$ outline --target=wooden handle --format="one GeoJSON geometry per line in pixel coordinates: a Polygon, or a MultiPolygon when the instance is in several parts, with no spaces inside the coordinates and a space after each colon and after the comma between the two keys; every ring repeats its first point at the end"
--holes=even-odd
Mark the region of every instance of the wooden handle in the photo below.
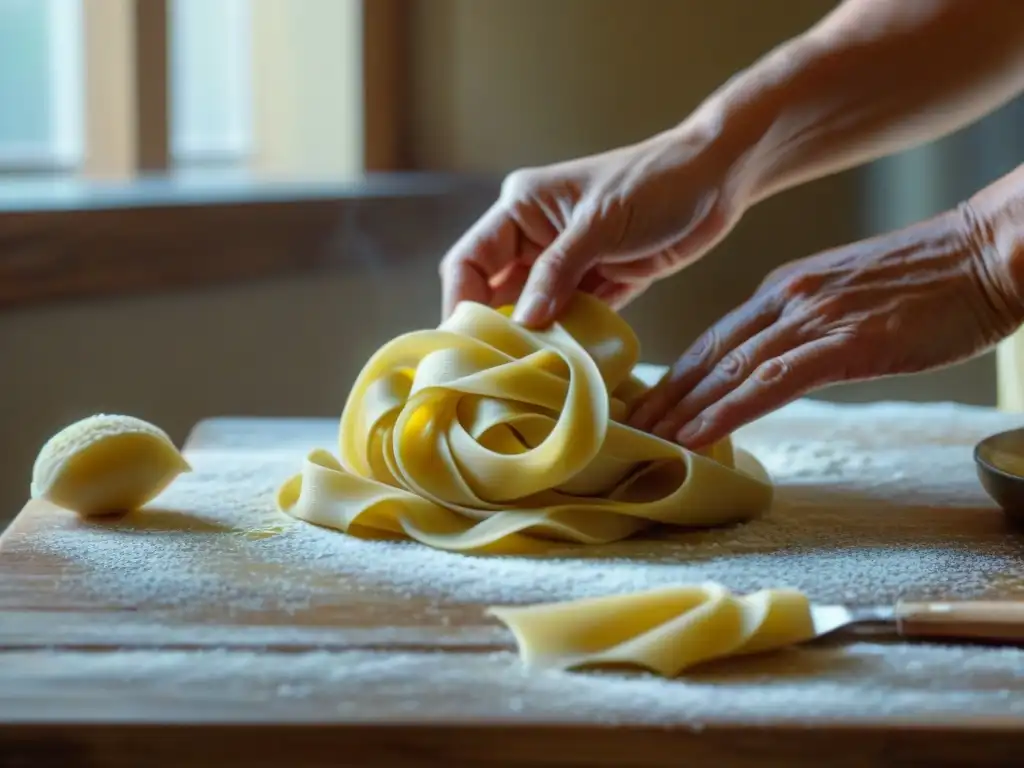
{"type": "Polygon", "coordinates": [[[897,630],[900,635],[907,637],[936,637],[970,639],[1008,643],[1024,643],[1024,602],[998,601],[928,602],[901,601],[896,608],[897,630]]]}

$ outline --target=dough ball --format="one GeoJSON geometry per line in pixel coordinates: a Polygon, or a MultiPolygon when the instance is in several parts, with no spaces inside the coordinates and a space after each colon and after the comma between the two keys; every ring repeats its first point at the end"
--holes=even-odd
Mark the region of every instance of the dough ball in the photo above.
{"type": "Polygon", "coordinates": [[[146,504],[161,492],[182,472],[190,471],[189,465],[165,432],[150,423],[131,416],[99,414],[83,419],[63,429],[46,442],[35,461],[31,484],[31,497],[44,499],[85,516],[135,510],[146,504]]]}

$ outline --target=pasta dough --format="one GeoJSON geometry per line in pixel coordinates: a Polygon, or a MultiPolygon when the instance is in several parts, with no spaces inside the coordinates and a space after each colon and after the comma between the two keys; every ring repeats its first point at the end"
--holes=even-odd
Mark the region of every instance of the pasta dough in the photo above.
{"type": "Polygon", "coordinates": [[[765,590],[739,597],[716,583],[654,589],[639,593],[525,607],[496,607],[488,610],[514,632],[522,660],[531,667],[577,668],[604,665],[626,665],[644,668],[671,678],[693,665],[713,659],[773,650],[811,639],[815,635],[809,602],[804,594],[791,590],[765,590]]]}
{"type": "Polygon", "coordinates": [[[639,356],[639,344],[629,325],[597,299],[578,293],[560,321],[544,331],[527,330],[510,319],[511,312],[464,301],[436,330],[415,331],[395,338],[370,358],[353,385],[341,417],[339,458],[320,448],[307,456],[301,472],[282,485],[277,498],[281,509],[297,518],[364,537],[407,537],[440,549],[481,552],[533,550],[545,538],[596,545],[623,539],[655,525],[705,526],[750,520],[770,507],[773,487],[760,464],[725,440],[698,454],[618,422],[646,387],[631,374],[639,356]]]}
{"type": "Polygon", "coordinates": [[[50,438],[40,451],[34,464],[30,491],[33,498],[43,498],[84,516],[138,509],[158,495],[181,473],[191,471],[188,464],[165,432],[152,424],[132,416],[97,414],[69,425],[50,438]]]}

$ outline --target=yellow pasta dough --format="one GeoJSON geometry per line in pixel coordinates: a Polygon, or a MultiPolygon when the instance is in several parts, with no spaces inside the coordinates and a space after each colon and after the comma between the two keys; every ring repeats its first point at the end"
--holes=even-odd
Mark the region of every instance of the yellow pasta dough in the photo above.
{"type": "Polygon", "coordinates": [[[410,332],[393,339],[371,357],[354,384],[341,415],[339,457],[321,449],[308,454],[300,473],[283,484],[277,497],[280,508],[299,519],[365,537],[408,537],[437,548],[477,552],[533,550],[545,538],[596,545],[623,539],[657,524],[691,527],[747,521],[770,507],[773,487],[760,464],[725,440],[698,454],[619,422],[646,386],[631,374],[639,356],[639,344],[629,325],[599,300],[579,293],[559,322],[542,331],[527,330],[510,319],[510,312],[464,301],[437,329],[410,332]]]}
{"type": "Polygon", "coordinates": [[[791,590],[765,590],[737,597],[719,584],[704,584],[661,588],[644,592],[525,607],[495,607],[488,611],[508,626],[514,634],[524,663],[533,667],[574,668],[613,665],[639,666],[670,678],[694,665],[719,658],[773,650],[811,639],[815,635],[809,602],[804,594],[791,590]]]}
{"type": "Polygon", "coordinates": [[[181,473],[190,471],[189,465],[165,432],[149,422],[126,415],[98,414],[78,421],[62,429],[45,443],[35,460],[30,490],[33,498],[42,498],[85,516],[134,510],[143,506],[158,495],[181,473]]]}

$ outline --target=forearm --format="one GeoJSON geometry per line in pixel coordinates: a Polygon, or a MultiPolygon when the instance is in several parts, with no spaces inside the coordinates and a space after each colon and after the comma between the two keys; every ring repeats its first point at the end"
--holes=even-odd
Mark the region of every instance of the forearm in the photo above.
{"type": "Polygon", "coordinates": [[[985,115],[1024,90],[1024,1],[1014,0],[848,0],[812,29],[779,47],[712,95],[683,127],[697,125],[715,136],[714,142],[735,155],[735,166],[750,205],[782,190],[945,135],[985,115]]]}

